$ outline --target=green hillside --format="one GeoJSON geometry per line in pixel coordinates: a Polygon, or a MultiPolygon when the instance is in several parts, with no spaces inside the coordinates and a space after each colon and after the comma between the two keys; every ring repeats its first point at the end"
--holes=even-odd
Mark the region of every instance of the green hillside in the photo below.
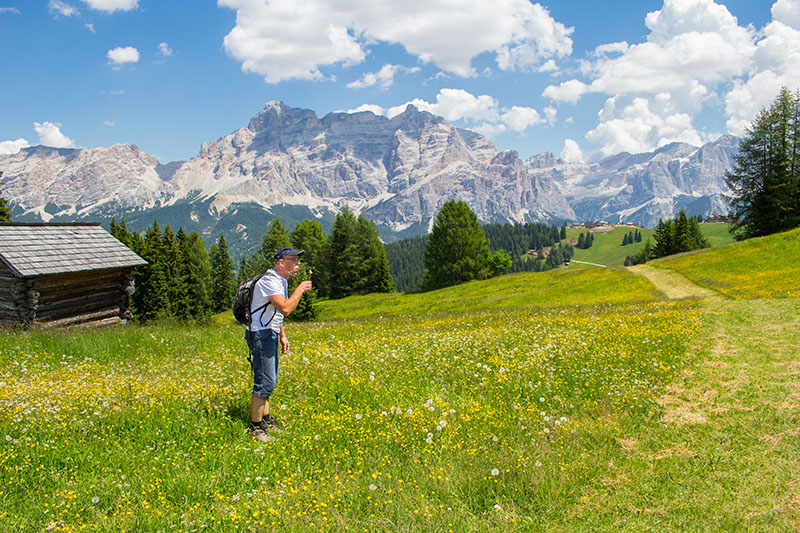
{"type": "MultiPolygon", "coordinates": [[[[626,256],[633,255],[641,249],[649,237],[653,243],[652,237],[654,229],[650,228],[637,228],[622,226],[618,226],[611,231],[594,233],[594,242],[592,247],[586,250],[576,249],[573,259],[580,261],[590,262],[608,266],[622,266],[626,256]],[[642,233],[642,242],[621,246],[625,234],[636,229],[642,233]]],[[[728,225],[724,223],[704,223],[700,225],[702,233],[709,239],[712,247],[719,246],[732,242],[733,238],[728,231],[728,225]]],[[[581,233],[585,233],[589,230],[580,228],[567,228],[567,238],[576,241],[581,233]]]]}
{"type": "Polygon", "coordinates": [[[784,297],[800,297],[800,228],[791,231],[766,237],[751,239],[716,248],[696,251],[665,258],[648,263],[654,266],[679,272],[695,283],[716,291],[728,297],[738,299],[784,297]]]}
{"type": "Polygon", "coordinates": [[[409,293],[373,294],[349,297],[342,300],[328,300],[320,302],[321,319],[409,315],[447,312],[452,313],[528,307],[542,307],[560,305],[596,305],[654,301],[656,297],[652,285],[643,278],[627,271],[623,268],[609,269],[585,269],[564,268],[540,273],[518,273],[480,281],[476,281],[425,293],[409,293]]]}

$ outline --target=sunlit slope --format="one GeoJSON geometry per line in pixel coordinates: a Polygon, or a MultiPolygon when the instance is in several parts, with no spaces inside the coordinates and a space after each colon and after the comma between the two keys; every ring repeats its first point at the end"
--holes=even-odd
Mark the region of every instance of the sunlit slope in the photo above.
{"type": "Polygon", "coordinates": [[[679,272],[695,283],[714,290],[730,298],[740,299],[787,297],[800,297],[800,228],[788,232],[734,243],[721,247],[697,251],[670,257],[648,263],[654,266],[679,272]]]}
{"type": "Polygon", "coordinates": [[[608,269],[579,269],[563,268],[542,273],[518,273],[485,280],[466,283],[456,286],[420,294],[372,294],[325,301],[320,303],[322,319],[388,316],[481,310],[562,305],[592,305],[655,301],[658,297],[652,285],[645,279],[622,268],[608,269]]]}
{"type": "MultiPolygon", "coordinates": [[[[655,229],[649,228],[616,227],[612,231],[594,233],[594,242],[592,247],[588,249],[576,249],[574,259],[581,261],[591,262],[609,266],[618,266],[623,265],[626,256],[633,255],[641,250],[648,239],[654,244],[653,234],[655,229]],[[626,234],[637,229],[642,233],[642,241],[622,246],[623,239],[626,234]]],[[[728,230],[728,225],[724,223],[704,223],[699,226],[703,234],[709,241],[712,247],[719,246],[731,243],[733,239],[728,230]]],[[[576,241],[581,233],[585,234],[589,230],[577,228],[571,228],[566,231],[568,238],[576,241]]]]}

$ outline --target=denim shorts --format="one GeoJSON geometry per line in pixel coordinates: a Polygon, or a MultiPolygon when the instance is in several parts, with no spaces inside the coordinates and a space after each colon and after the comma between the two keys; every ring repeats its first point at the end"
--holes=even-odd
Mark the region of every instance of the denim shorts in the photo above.
{"type": "Polygon", "coordinates": [[[261,399],[268,400],[277,383],[279,368],[278,334],[271,329],[252,331],[246,330],[245,336],[251,355],[251,367],[253,371],[254,383],[252,394],[261,399]]]}

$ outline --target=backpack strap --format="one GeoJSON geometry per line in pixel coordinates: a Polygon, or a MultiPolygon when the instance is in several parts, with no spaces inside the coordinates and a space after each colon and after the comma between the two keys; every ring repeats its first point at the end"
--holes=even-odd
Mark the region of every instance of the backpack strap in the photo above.
{"type": "MultiPolygon", "coordinates": [[[[269,320],[264,324],[263,319],[265,313],[267,309],[271,304],[268,296],[267,301],[264,305],[260,306],[253,311],[253,315],[254,314],[261,310],[261,314],[259,318],[259,323],[263,328],[270,324],[277,312],[277,309],[273,306],[273,312],[269,320]]],[[[267,273],[261,276],[262,277],[270,274],[269,270],[267,273]]],[[[253,289],[253,293],[255,292],[253,289]]],[[[255,290],[255,283],[254,288],[255,290]]],[[[252,300],[251,305],[252,307],[252,300]]]]}

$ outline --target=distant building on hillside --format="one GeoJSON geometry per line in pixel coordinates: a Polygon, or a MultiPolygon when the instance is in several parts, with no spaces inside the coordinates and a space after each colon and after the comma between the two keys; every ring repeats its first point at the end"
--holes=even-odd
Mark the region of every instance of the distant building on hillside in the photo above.
{"type": "Polygon", "coordinates": [[[104,324],[130,320],[129,296],[133,293],[132,269],[147,263],[96,223],[29,223],[1,222],[0,227],[0,325],[40,324],[45,325],[104,324]]]}
{"type": "Polygon", "coordinates": [[[609,223],[605,221],[585,221],[581,223],[574,223],[569,225],[570,228],[585,228],[590,229],[609,225],[609,223]]]}

